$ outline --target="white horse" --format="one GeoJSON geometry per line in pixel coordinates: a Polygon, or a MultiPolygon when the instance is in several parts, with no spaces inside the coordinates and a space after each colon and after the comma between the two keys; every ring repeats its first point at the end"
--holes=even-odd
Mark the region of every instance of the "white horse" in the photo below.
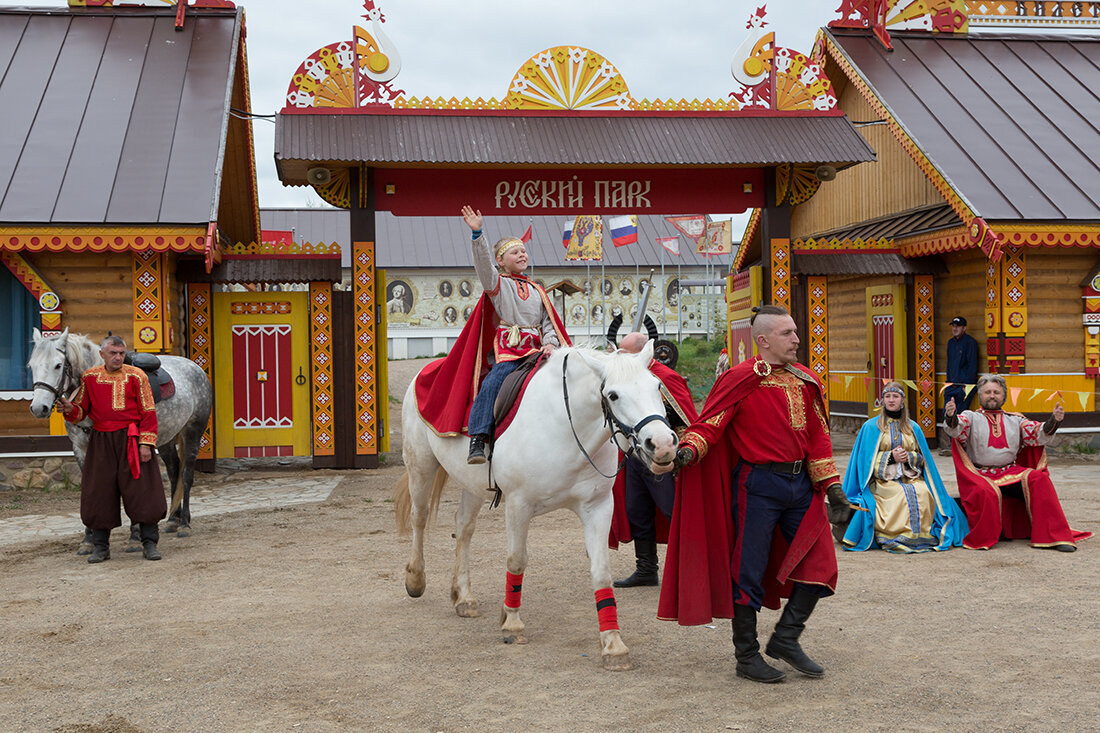
{"type": "MultiPolygon", "coordinates": [[[[202,368],[190,360],[180,356],[160,355],[161,367],[173,378],[176,394],[156,404],[158,426],[157,443],[158,452],[165,465],[173,491],[172,507],[166,531],[177,531],[182,538],[190,535],[190,518],[189,498],[194,478],[194,468],[200,440],[207,424],[212,406],[212,388],[202,368]],[[182,459],[176,448],[177,439],[182,440],[182,459]]],[[[33,333],[35,346],[28,363],[35,385],[29,410],[36,418],[48,417],[59,395],[72,396],[85,370],[103,363],[99,346],[81,334],[70,334],[67,327],[61,334],[44,337],[36,328],[33,333]]],[[[76,424],[66,422],[66,427],[78,464],[82,467],[89,440],[90,418],[76,424]]],[[[79,554],[91,553],[90,530],[86,529],[79,554]]]]}
{"type": "Polygon", "coordinates": [[[631,669],[629,650],[621,638],[613,596],[608,541],[613,506],[612,487],[618,460],[617,450],[634,451],[648,464],[670,464],[676,455],[677,437],[666,421],[658,380],[648,369],[653,352],[652,341],[638,354],[601,352],[584,348],[557,349],[531,380],[510,426],[496,442],[491,464],[467,465],[468,438],[438,436],[418,414],[414,380],[406,393],[402,411],[404,475],[395,488],[395,509],[399,529],[404,533],[412,528],[412,550],[406,570],[406,589],[411,597],[420,597],[425,587],[423,548],[425,525],[436,509],[448,475],[464,488],[456,519],[456,557],[451,597],[458,616],[479,616],[478,603],[470,590],[469,547],[478,513],[486,497],[491,475],[503,492],[507,538],[507,587],[500,625],[507,643],[525,643],[525,627],[519,615],[522,578],[527,562],[526,544],[529,522],[535,516],[560,508],[570,508],[582,521],[599,623],[602,664],[606,670],[631,669]]]}

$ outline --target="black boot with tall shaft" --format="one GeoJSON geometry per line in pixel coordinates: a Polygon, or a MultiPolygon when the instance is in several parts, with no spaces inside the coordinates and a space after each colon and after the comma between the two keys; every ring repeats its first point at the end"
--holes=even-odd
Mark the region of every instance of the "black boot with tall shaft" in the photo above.
{"type": "Polygon", "coordinates": [[[109,541],[111,529],[92,529],[91,534],[94,549],[88,557],[87,563],[100,563],[110,559],[109,541]]]}
{"type": "Polygon", "coordinates": [[[733,642],[735,647],[736,667],[736,676],[763,683],[773,683],[782,682],[786,677],[785,673],[770,666],[759,653],[759,644],[757,638],[757,610],[751,607],[739,604],[734,606],[733,633],[733,642]]]}
{"type": "Polygon", "coordinates": [[[655,586],[659,584],[657,545],[656,541],[635,539],[636,569],[632,575],[624,579],[614,581],[614,587],[655,586]]]}
{"type": "Polygon", "coordinates": [[[786,606],[765,649],[767,655],[784,661],[806,676],[817,678],[824,676],[825,670],[805,654],[799,643],[799,638],[809,617],[812,613],[818,600],[818,596],[803,584],[795,583],[786,606]]]}

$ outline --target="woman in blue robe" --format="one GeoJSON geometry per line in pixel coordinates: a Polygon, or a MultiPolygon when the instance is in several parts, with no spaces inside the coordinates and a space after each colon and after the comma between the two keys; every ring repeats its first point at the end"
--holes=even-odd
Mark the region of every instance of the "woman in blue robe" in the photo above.
{"type": "Polygon", "coordinates": [[[903,385],[891,381],[883,389],[881,415],[867,421],[859,431],[843,483],[844,492],[851,503],[867,510],[855,512],[844,535],[842,544],[846,550],[860,551],[876,547],[892,552],[911,553],[949,549],[953,546],[960,546],[969,529],[964,513],[955,500],[947,494],[926,441],[918,425],[909,419],[903,385]]]}

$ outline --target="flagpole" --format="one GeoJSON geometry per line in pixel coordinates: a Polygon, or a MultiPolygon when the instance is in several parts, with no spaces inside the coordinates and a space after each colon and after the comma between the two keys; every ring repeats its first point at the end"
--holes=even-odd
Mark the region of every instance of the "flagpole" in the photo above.
{"type": "Polygon", "coordinates": [[[683,339],[682,330],[682,319],[681,315],[682,311],[682,285],[681,264],[678,259],[677,266],[677,311],[678,333],[678,342],[682,343],[683,339]]]}
{"type": "Polygon", "coordinates": [[[662,338],[667,339],[667,282],[665,278],[665,246],[661,244],[660,249],[661,263],[662,303],[662,307],[661,311],[662,315],[662,338]]]}

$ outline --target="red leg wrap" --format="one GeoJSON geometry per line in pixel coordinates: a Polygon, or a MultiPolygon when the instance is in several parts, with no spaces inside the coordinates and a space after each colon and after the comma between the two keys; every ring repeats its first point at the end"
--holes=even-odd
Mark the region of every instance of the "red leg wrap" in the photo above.
{"type": "Polygon", "coordinates": [[[523,574],[514,574],[506,571],[506,585],[504,605],[509,608],[516,609],[520,607],[521,603],[522,584],[523,574]]]}
{"type": "Polygon", "coordinates": [[[600,632],[619,629],[617,618],[617,608],[612,588],[603,588],[595,592],[596,605],[600,632]]]}

